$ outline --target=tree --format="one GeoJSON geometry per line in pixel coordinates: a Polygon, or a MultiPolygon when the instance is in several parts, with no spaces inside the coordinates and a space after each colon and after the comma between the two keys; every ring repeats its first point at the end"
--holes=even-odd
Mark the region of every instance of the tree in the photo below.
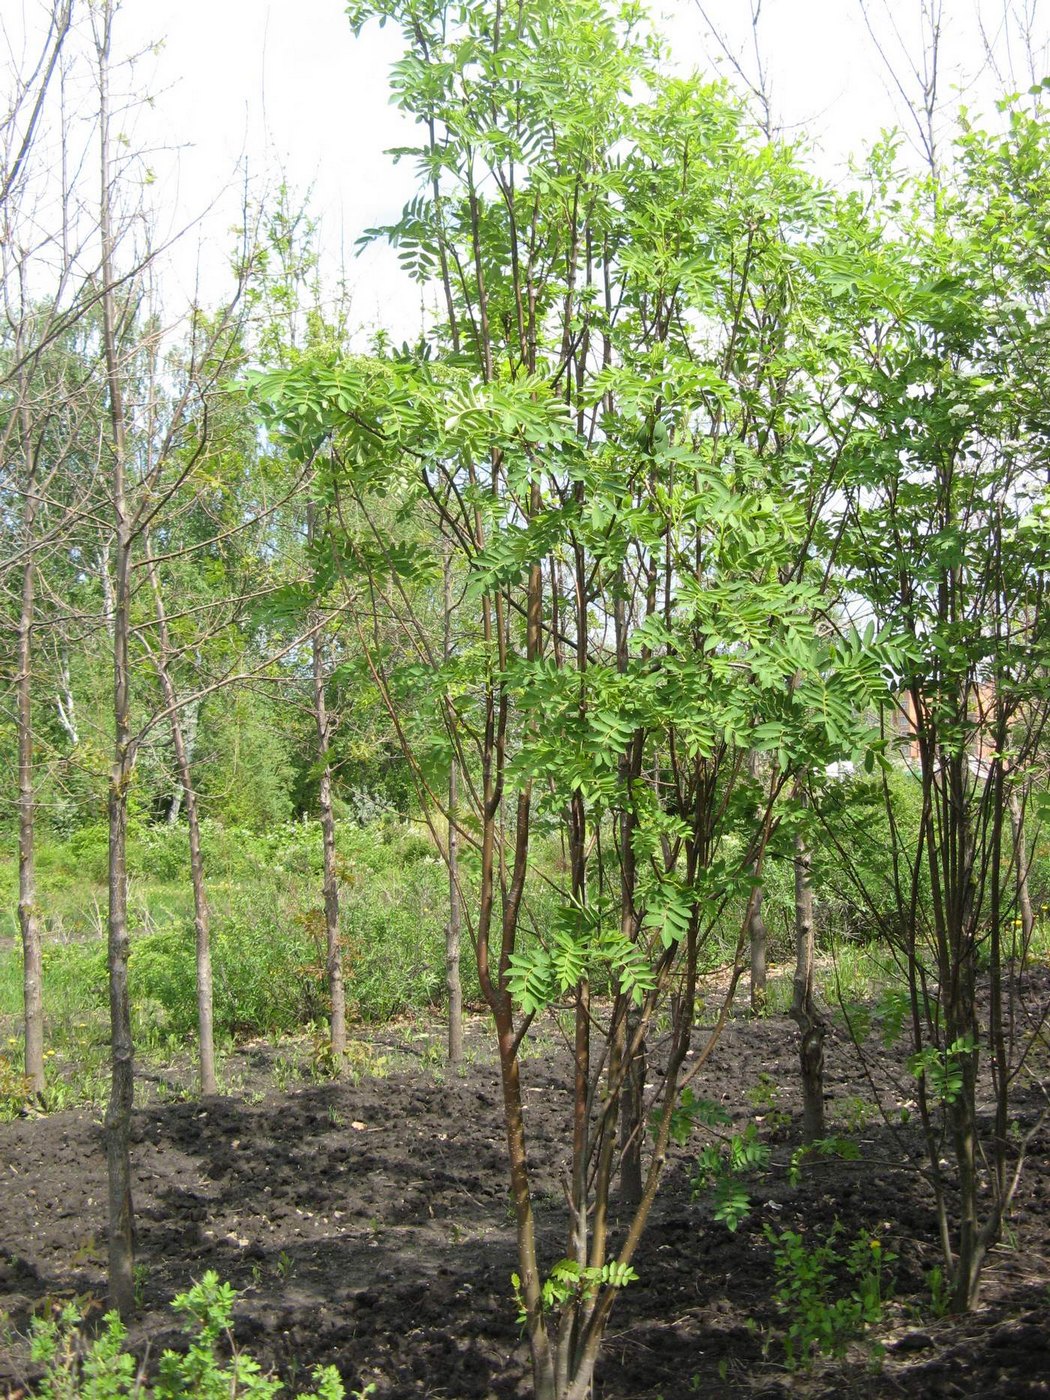
{"type": "Polygon", "coordinates": [[[884,154],[878,177],[886,209],[877,247],[868,242],[861,262],[839,264],[844,296],[855,297],[862,333],[846,391],[859,410],[859,428],[849,452],[858,469],[843,514],[850,586],[877,619],[893,618],[910,637],[899,686],[905,723],[917,751],[918,820],[901,824],[885,787],[893,860],[894,940],[906,973],[911,1056],[954,1308],[973,1308],[987,1251],[998,1239],[1019,1179],[1028,1136],[1011,1137],[1010,1116],[1017,1071],[1043,1018],[1025,1009],[1024,991],[1011,968],[1010,924],[1024,853],[1011,847],[1010,800],[1034,768],[1047,718],[1046,506],[1043,348],[1047,330],[1046,271],[1032,258],[1033,220],[1043,217],[1048,152],[1043,118],[1006,104],[1006,132],[991,134],[965,122],[954,149],[954,181],[941,169],[906,195],[884,154]],[[994,1113],[982,1114],[981,1061],[990,1075],[994,1113]]]}
{"type": "MultiPolygon", "coordinates": [[[[435,280],[445,312],[427,345],[385,357],[263,375],[256,391],[300,458],[326,453],[339,532],[329,547],[354,596],[372,600],[357,622],[362,647],[410,762],[423,808],[457,829],[475,888],[463,909],[498,1048],[519,1260],[516,1286],[540,1400],[579,1400],[591,1391],[597,1354],[618,1291],[635,1277],[632,1262],[658,1188],[672,1138],[704,1105],[682,1095],[700,1073],[715,1038],[691,1058],[697,982],[711,930],[729,900],[745,903],[776,825],[775,799],[801,770],[859,750],[858,712],[880,689],[893,649],[871,637],[820,635],[821,579],[805,568],[815,546],[805,501],[821,498],[838,445],[814,437],[825,310],[807,269],[825,199],[778,146],[750,143],[739,112],[716,91],[659,75],[656,45],[633,7],[610,11],[592,0],[533,5],[509,14],[485,0],[455,8],[386,0],[351,8],[356,27],[373,16],[399,23],[407,49],[393,76],[397,100],[421,122],[420,194],[388,234],[420,281],[435,280]],[[530,1181],[521,1050],[544,1016],[563,1027],[574,1057],[564,1258],[542,1267],[530,1181]],[[426,511],[466,574],[472,624],[451,664],[431,655],[407,584],[440,574],[432,552],[374,528],[377,499],[410,516],[426,511]],[[536,844],[549,831],[561,834],[568,859],[553,928],[544,937],[527,918],[536,844]],[[401,628],[420,661],[400,666],[368,638],[375,619],[401,628]],[[635,1155],[636,1175],[621,1228],[610,1217],[617,1168],[635,1155]],[[746,778],[749,749],[772,755],[764,792],[746,778]],[[452,761],[462,777],[460,809],[448,810],[445,782],[452,761]],[[642,1057],[658,1060],[664,1075],[647,1090],[642,1057]]],[[[732,988],[743,968],[744,928],[732,988]]]]}
{"type": "MultiPolygon", "coordinates": [[[[33,683],[38,615],[38,573],[43,554],[70,525],[71,510],[49,499],[70,446],[61,422],[76,416],[76,391],[66,378],[48,375],[43,363],[52,342],[82,314],[75,297],[71,305],[66,294],[74,269],[68,238],[41,237],[36,221],[43,161],[38,149],[47,101],[73,21],[71,0],[56,1],[50,11],[39,58],[29,73],[14,72],[0,137],[0,245],[8,338],[0,381],[4,401],[0,444],[3,448],[6,523],[16,547],[3,570],[20,574],[16,621],[16,726],[18,739],[19,915],[23,957],[24,1065],[29,1089],[39,1100],[45,1090],[41,928],[37,896],[35,858],[37,807],[33,683]],[[50,284],[51,302],[38,300],[41,280],[50,284]]],[[[66,190],[61,195],[62,230],[66,233],[69,214],[66,190]]]]}

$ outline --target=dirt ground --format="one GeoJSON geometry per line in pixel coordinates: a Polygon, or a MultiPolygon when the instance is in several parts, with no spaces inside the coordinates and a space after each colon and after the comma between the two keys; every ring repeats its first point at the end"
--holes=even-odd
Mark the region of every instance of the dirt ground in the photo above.
{"type": "MultiPolygon", "coordinates": [[[[374,1381],[376,1400],[503,1400],[527,1394],[526,1361],[508,1281],[515,1262],[496,1074],[481,1017],[471,1025],[469,1061],[459,1075],[438,1071],[439,1027],[428,1054],[425,1040],[385,1030],[386,1073],[349,1082],[287,1082],[272,1046],[248,1049],[226,1068],[239,1078],[237,1095],[214,1100],[156,1101],[136,1112],[133,1149],[142,1306],[131,1340],[154,1356],[177,1336],[167,1301],[209,1268],[238,1287],[236,1339],[296,1386],[315,1363],[334,1363],[351,1389],[374,1381]]],[[[692,1198],[689,1167],[697,1142],[672,1164],[636,1265],[641,1280],[619,1298],[600,1368],[595,1400],[650,1400],[743,1395],[1000,1397],[1050,1395],[1050,1134],[1044,1126],[1035,1140],[1007,1242],[993,1253],[980,1311],[964,1320],[931,1319],[923,1276],[938,1259],[931,1201],[917,1172],[900,1168],[902,1151],[917,1153],[913,1127],[891,1132],[871,1109],[874,1085],[841,1033],[828,1042],[829,1125],[858,1137],[864,1161],[821,1163],[791,1187],[785,1170],[797,1136],[795,1029],[786,1017],[731,1021],[698,1091],[723,1102],[740,1123],[753,1119],[774,1149],[772,1167],[753,1187],[754,1213],[733,1234],[712,1219],[710,1201],[692,1198]],[[786,1371],[771,1298],[771,1253],[762,1225],[827,1231],[838,1216],[849,1239],[863,1228],[898,1253],[896,1294],[879,1335],[886,1351],[877,1372],[865,1347],[804,1374],[786,1371]]],[[[28,1378],[23,1332],[33,1311],[75,1294],[104,1300],[105,1184],[101,1125],[91,1112],[66,1112],[0,1126],[0,1308],[8,1317],[7,1343],[0,1337],[0,1390],[16,1391],[28,1378]]],[[[541,1237],[550,1263],[562,1255],[561,1154],[569,1118],[569,1063],[554,1041],[527,1065],[529,1134],[541,1237]]],[[[893,1109],[908,1083],[877,1050],[869,1067],[882,1101],[893,1109]]]]}

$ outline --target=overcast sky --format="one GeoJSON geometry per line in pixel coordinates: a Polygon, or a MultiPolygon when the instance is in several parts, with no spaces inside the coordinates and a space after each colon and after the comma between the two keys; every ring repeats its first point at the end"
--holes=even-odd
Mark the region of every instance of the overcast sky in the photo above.
{"type": "MultiPolygon", "coordinates": [[[[176,258],[178,274],[189,289],[200,259],[207,288],[216,287],[233,241],[228,230],[237,222],[245,166],[259,189],[283,174],[297,191],[310,192],[310,209],[320,220],[326,272],[332,276],[344,255],[353,289],[352,319],[364,327],[385,323],[400,338],[419,333],[419,290],[400,276],[392,252],[374,248],[358,260],[353,245],[365,227],[395,219],[414,188],[410,166],[395,167],[384,150],[414,140],[413,129],[388,101],[387,71],[399,52],[397,31],[370,26],[355,40],[339,0],[125,0],[117,22],[116,48],[126,53],[160,44],[137,65],[134,90],[154,100],[136,116],[132,139],[153,148],[149,161],[158,178],[150,190],[163,226],[173,230],[200,219],[176,258]]],[[[908,123],[903,102],[863,22],[861,0],[763,0],[759,36],[778,123],[812,148],[811,159],[828,179],[842,179],[848,156],[861,153],[888,124],[908,123]]],[[[1006,43],[1001,23],[1004,6],[1032,20],[1040,44],[1047,30],[1040,0],[943,0],[944,36],[939,92],[949,103],[959,91],[970,104],[989,108],[1001,85],[983,62],[980,22],[995,43],[1003,80],[1027,87],[1027,67],[1015,24],[1006,43]]],[[[655,6],[679,69],[729,73],[696,0],[670,0],[655,6]]],[[[905,54],[919,61],[921,15],[929,0],[866,0],[888,55],[909,94],[919,92],[905,54]]],[[[723,31],[750,75],[756,72],[750,33],[751,0],[702,0],[708,17],[723,31]]],[[[17,50],[44,9],[44,0],[0,0],[8,47],[17,50]]]]}

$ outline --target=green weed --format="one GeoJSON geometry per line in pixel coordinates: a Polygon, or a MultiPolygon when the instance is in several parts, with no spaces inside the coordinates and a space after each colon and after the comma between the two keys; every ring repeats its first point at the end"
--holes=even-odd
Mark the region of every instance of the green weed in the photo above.
{"type": "Polygon", "coordinates": [[[889,1271],[897,1256],[878,1239],[862,1231],[844,1252],[835,1246],[842,1229],[837,1220],[826,1240],[808,1244],[800,1233],[788,1229],[778,1233],[766,1224],[764,1234],[774,1251],[774,1302],[787,1323],[783,1338],[786,1364],[791,1368],[808,1365],[817,1355],[842,1356],[849,1342],[881,1319],[883,1306],[892,1288],[889,1271]]]}
{"type": "MultiPolygon", "coordinates": [[[[125,1348],[127,1332],[116,1312],[106,1315],[100,1334],[89,1340],[80,1330],[81,1315],[74,1304],[66,1304],[54,1317],[34,1320],[31,1336],[32,1361],[44,1367],[44,1377],[29,1394],[44,1400],[190,1400],[231,1400],[272,1400],[284,1389],[281,1382],[261,1369],[257,1361],[236,1347],[232,1338],[234,1290],[211,1272],[174,1300],[173,1307],[181,1316],[189,1345],[184,1354],[166,1350],[160,1358],[155,1381],[148,1382],[141,1367],[125,1348]]],[[[346,1390],[334,1366],[312,1372],[313,1389],[296,1400],[344,1400],[346,1390]]],[[[374,1392],[374,1385],[352,1393],[348,1400],[362,1400],[374,1392]]]]}

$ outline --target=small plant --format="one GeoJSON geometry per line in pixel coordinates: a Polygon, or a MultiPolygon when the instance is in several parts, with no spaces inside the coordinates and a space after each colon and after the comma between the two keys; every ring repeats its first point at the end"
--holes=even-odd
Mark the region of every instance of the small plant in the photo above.
{"type": "Polygon", "coordinates": [[[11,1057],[0,1054],[0,1122],[10,1121],[19,1116],[32,1097],[30,1080],[18,1069],[11,1057]]]}
{"type": "Polygon", "coordinates": [[[940,1318],[946,1316],[950,1302],[950,1297],[942,1266],[935,1266],[926,1273],[926,1282],[930,1295],[933,1317],[940,1318]]]}
{"type": "MultiPolygon", "coordinates": [[[[271,1400],[283,1390],[281,1381],[262,1371],[257,1361],[234,1346],[232,1331],[235,1291],[211,1272],[173,1301],[173,1308],[182,1315],[190,1345],[184,1354],[167,1350],[160,1359],[156,1381],[150,1386],[134,1357],[125,1350],[126,1330],[117,1313],[106,1314],[100,1334],[88,1342],[79,1329],[82,1316],[76,1304],[66,1304],[53,1317],[34,1320],[31,1337],[31,1360],[44,1367],[44,1376],[31,1394],[43,1400],[172,1400],[271,1400]],[[228,1362],[219,1353],[229,1351],[228,1362]]],[[[313,1371],[314,1390],[295,1400],[345,1400],[346,1391],[336,1369],[330,1366],[313,1371]]],[[[362,1400],[375,1391],[372,1385],[352,1394],[351,1400],[362,1400]]]]}
{"type": "Polygon", "coordinates": [[[759,1141],[757,1127],[749,1123],[742,1134],[734,1134],[727,1139],[708,1144],[697,1157],[691,1184],[694,1199],[709,1192],[713,1193],[715,1219],[723,1222],[733,1232],[751,1210],[750,1195],[744,1178],[765,1170],[770,1160],[770,1148],[759,1141]]]}
{"type": "Polygon", "coordinates": [[[841,1228],[837,1220],[825,1241],[809,1245],[798,1231],[785,1230],[778,1234],[767,1224],[763,1232],[774,1250],[774,1303],[788,1321],[784,1337],[785,1361],[790,1368],[809,1364],[817,1355],[842,1356],[849,1341],[880,1320],[888,1291],[887,1272],[897,1257],[877,1239],[862,1231],[844,1253],[835,1247],[841,1228]]]}
{"type": "Polygon", "coordinates": [[[971,1036],[958,1038],[944,1049],[928,1046],[907,1058],[907,1067],[916,1079],[924,1079],[930,1092],[943,1104],[951,1104],[960,1096],[964,1084],[963,1057],[973,1054],[976,1048],[971,1036]]]}
{"type": "Polygon", "coordinates": [[[854,1134],[863,1132],[874,1122],[877,1116],[877,1110],[871,1102],[860,1095],[853,1095],[844,1099],[840,1107],[840,1112],[843,1124],[848,1133],[854,1134]]]}
{"type": "MultiPolygon", "coordinates": [[[[639,1279],[637,1273],[631,1266],[612,1261],[600,1267],[581,1267],[577,1261],[566,1258],[555,1264],[541,1291],[542,1306],[545,1313],[561,1308],[572,1299],[608,1286],[622,1288],[639,1279]]],[[[523,1328],[526,1324],[527,1316],[519,1274],[513,1273],[511,1279],[518,1310],[518,1322],[523,1328]]]]}
{"type": "Polygon", "coordinates": [[[860,1147],[850,1137],[830,1137],[817,1140],[799,1147],[792,1153],[788,1173],[788,1181],[791,1186],[797,1186],[801,1179],[803,1165],[810,1160],[824,1158],[835,1158],[846,1161],[857,1161],[860,1157],[860,1147]]]}
{"type": "Polygon", "coordinates": [[[746,1096],[755,1113],[765,1121],[772,1132],[790,1123],[792,1115],[779,1107],[780,1097],[780,1087],[774,1078],[767,1072],[762,1072],[755,1085],[748,1090],[746,1096]]]}

